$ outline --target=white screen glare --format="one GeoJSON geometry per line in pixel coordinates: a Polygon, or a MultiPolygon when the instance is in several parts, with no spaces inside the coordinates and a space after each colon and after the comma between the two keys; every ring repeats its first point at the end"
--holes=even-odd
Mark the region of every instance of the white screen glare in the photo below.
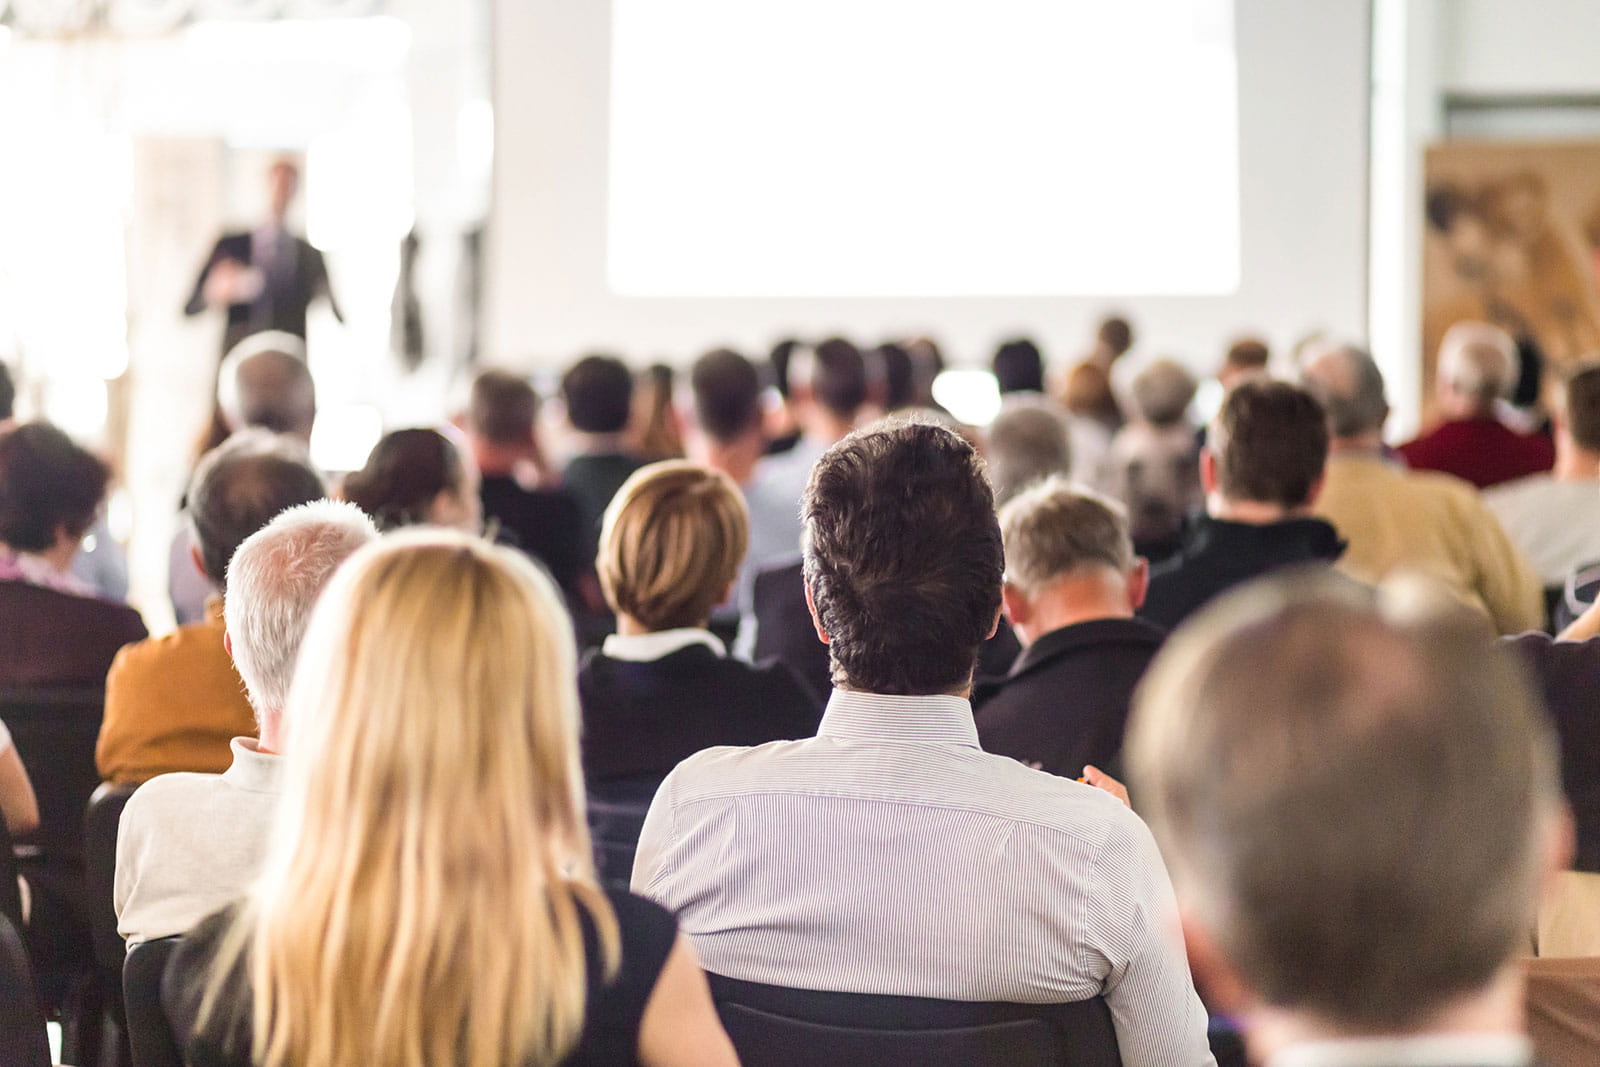
{"type": "Polygon", "coordinates": [[[982,5],[905,0],[811,0],[789,3],[736,0],[612,0],[608,271],[611,289],[623,296],[963,296],[1222,294],[1236,291],[1239,276],[1238,107],[1232,0],[990,0],[982,5]]]}

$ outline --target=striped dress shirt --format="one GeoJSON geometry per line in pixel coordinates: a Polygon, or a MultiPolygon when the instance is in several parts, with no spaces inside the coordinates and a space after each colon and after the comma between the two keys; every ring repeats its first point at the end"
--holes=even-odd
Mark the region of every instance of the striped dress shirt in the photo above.
{"type": "Polygon", "coordinates": [[[886,696],[835,690],[815,739],[706,750],[682,762],[664,781],[648,813],[638,848],[632,888],[674,910],[707,970],[733,978],[800,988],[977,1001],[1056,1003],[1104,996],[1110,1006],[1124,1062],[1131,1065],[1210,1065],[1205,1012],[1194,990],[1178,933],[1171,884],[1149,831],[1135,814],[1104,792],[980,751],[969,701],[949,696],[886,696]]]}

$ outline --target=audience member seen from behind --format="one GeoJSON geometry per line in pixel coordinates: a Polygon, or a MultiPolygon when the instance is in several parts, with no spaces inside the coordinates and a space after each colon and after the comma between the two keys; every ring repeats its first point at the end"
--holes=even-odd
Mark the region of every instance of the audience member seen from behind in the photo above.
{"type": "Polygon", "coordinates": [[[151,778],[130,797],[121,819],[113,895],[119,933],[130,943],[183,933],[208,914],[240,897],[259,870],[282,789],[286,726],[283,717],[301,642],[314,604],[340,563],[379,535],[369,518],[351,503],[317,501],[286,510],[243,542],[229,562],[225,643],[256,716],[257,735],[232,738],[232,762],[224,774],[170,773],[151,778]]]}
{"type": "Polygon", "coordinates": [[[633,453],[627,437],[634,391],[634,379],[626,365],[616,358],[596,355],[581,359],[562,376],[560,391],[573,437],[574,453],[562,473],[566,485],[579,502],[584,524],[586,558],[592,559],[598,543],[599,527],[606,508],[620,485],[644,462],[633,453]]]}
{"type": "Polygon", "coordinates": [[[1032,340],[1025,338],[1016,338],[1004,342],[998,347],[990,365],[1001,395],[1019,392],[1042,393],[1044,389],[1044,364],[1040,350],[1032,340]]]}
{"type": "Polygon", "coordinates": [[[829,644],[836,687],[815,738],[750,748],[717,748],[691,756],[664,780],[646,819],[634,872],[634,888],[675,909],[710,971],[730,978],[804,989],[1043,1004],[1106,998],[1122,1055],[1130,1063],[1210,1064],[1204,1011],[1193,990],[1180,946],[1165,925],[1174,903],[1160,856],[1139,818],[1109,794],[981,751],[968,698],[979,647],[1000,620],[1003,554],[992,494],[975,450],[944,428],[913,422],[882,425],[847,437],[818,461],[805,495],[805,578],[818,635],[829,644]]]}
{"type": "Polygon", "coordinates": [[[1270,350],[1264,342],[1254,337],[1245,337],[1235,341],[1229,346],[1216,376],[1218,382],[1226,393],[1246,380],[1259,380],[1269,377],[1270,350]]]}
{"type": "Polygon", "coordinates": [[[126,647],[117,656],[107,677],[105,714],[95,752],[101,778],[114,783],[141,783],[156,775],[173,771],[223,773],[233,761],[232,738],[255,735],[255,716],[224,643],[227,565],[240,544],[284,510],[325,496],[323,482],[297,441],[253,430],[236,435],[206,456],[197,469],[187,497],[195,542],[192,562],[224,593],[211,601],[207,619],[126,647]]]}
{"type": "Polygon", "coordinates": [[[572,634],[555,586],[518,552],[452,531],[414,529],[366,547],[340,569],[312,615],[286,711],[289,751],[280,820],[258,881],[241,904],[208,918],[185,938],[167,968],[162,1001],[188,1062],[326,1067],[356,1063],[502,1065],[540,1063],[734,1064],[736,1059],[716,1016],[703,974],[669,913],[647,901],[595,885],[583,815],[572,634]]]}
{"type": "MultiPolygon", "coordinates": [[[[250,335],[239,342],[225,357],[218,373],[216,435],[208,437],[200,453],[201,457],[231,435],[250,428],[293,437],[309,448],[317,411],[314,382],[304,356],[304,342],[295,335],[275,330],[250,335]]],[[[168,590],[179,625],[204,620],[207,600],[221,591],[189,562],[194,544],[190,523],[184,522],[175,533],[169,551],[168,590]]]]}
{"type": "Polygon", "coordinates": [[[363,468],[346,476],[340,495],[366,512],[383,532],[412,525],[434,525],[476,534],[483,527],[477,469],[448,435],[432,428],[411,428],[389,432],[375,445],[363,468]]]}
{"type": "Polygon", "coordinates": [[[1270,381],[1247,381],[1231,391],[1208,430],[1208,442],[1200,457],[1201,484],[1206,494],[1206,510],[1187,526],[1179,552],[1153,570],[1141,616],[1170,631],[1218,593],[1269,571],[1292,566],[1324,565],[1338,559],[1345,547],[1333,525],[1311,513],[1323,481],[1329,448],[1329,433],[1322,407],[1309,394],[1291,385],[1270,381]]]}
{"type": "Polygon", "coordinates": [[[68,686],[99,688],[115,655],[122,646],[148,634],[138,613],[128,606],[98,598],[69,572],[81,539],[94,521],[110,477],[105,464],[48,423],[31,422],[0,430],[0,632],[0,685],[8,688],[68,686]]]}
{"type": "Polygon", "coordinates": [[[589,785],[617,779],[660,779],[689,755],[716,745],[752,745],[813,735],[821,712],[797,678],[781,665],[754,666],[728,657],[721,641],[706,629],[713,608],[728,597],[746,545],[746,507],[728,476],[679,460],[643,467],[626,482],[607,511],[597,565],[607,600],[617,617],[617,632],[585,657],[578,680],[583,712],[583,764],[589,785]]]}
{"type": "Polygon", "coordinates": [[[984,453],[997,507],[1003,506],[1010,500],[1033,485],[1049,477],[1068,475],[1072,469],[1072,449],[1065,417],[1042,401],[1017,403],[1004,408],[986,430],[984,444],[984,453]]]}
{"type": "Polygon", "coordinates": [[[1119,428],[1123,419],[1113,382],[1113,367],[1132,347],[1134,337],[1130,323],[1124,317],[1114,315],[1104,318],[1097,327],[1095,341],[1088,355],[1068,372],[1063,389],[1062,400],[1069,413],[1098,423],[1109,433],[1119,428]]]}
{"type": "Polygon", "coordinates": [[[1139,552],[1157,560],[1178,550],[1184,518],[1203,507],[1204,496],[1199,478],[1197,433],[1187,414],[1198,387],[1195,378],[1183,365],[1171,360],[1158,360],[1140,371],[1132,380],[1130,391],[1132,418],[1114,436],[1107,455],[1104,488],[1127,507],[1132,538],[1139,552]]]}
{"type": "Polygon", "coordinates": [[[1559,398],[1553,414],[1555,465],[1551,471],[1503,483],[1485,492],[1483,499],[1502,524],[1511,540],[1527,554],[1546,588],[1560,587],[1574,568],[1600,559],[1600,363],[1585,363],[1573,369],[1557,389],[1559,398]]]}
{"type": "Polygon", "coordinates": [[[479,493],[484,518],[497,525],[500,537],[542,563],[554,577],[575,610],[594,613],[602,609],[591,557],[586,559],[582,513],[575,497],[566,489],[546,484],[545,463],[536,433],[538,397],[526,378],[507,371],[490,369],[479,373],[473,382],[464,424],[467,445],[480,476],[479,493]]]}
{"type": "Polygon", "coordinates": [[[978,734],[983,751],[1009,756],[1059,776],[1096,778],[1101,767],[1116,775],[1133,690],[1162,643],[1164,631],[1133,615],[1145,596],[1148,565],[1134,553],[1125,512],[1116,504],[1053,478],[1014,499],[999,511],[1006,563],[1003,602],[1006,616],[1024,649],[1006,678],[979,683],[973,698],[978,734]]]}
{"type": "Polygon", "coordinates": [[[1510,395],[1517,381],[1518,367],[1515,342],[1503,330],[1483,322],[1460,322],[1448,329],[1440,343],[1435,374],[1435,406],[1441,423],[1398,449],[1411,468],[1452,474],[1482,488],[1551,469],[1555,460],[1553,443],[1544,435],[1519,433],[1504,424],[1497,415],[1497,404],[1510,395]]]}
{"type": "Polygon", "coordinates": [[[1540,708],[1511,657],[1470,614],[1440,607],[1416,592],[1370,598],[1352,586],[1279,579],[1238,594],[1199,617],[1168,644],[1139,694],[1129,740],[1130,772],[1174,876],[1190,958],[1216,1006],[1240,1021],[1254,1062],[1273,1067],[1295,1064],[1476,1064],[1509,1067],[1533,1062],[1523,1028],[1517,957],[1525,951],[1538,891],[1564,864],[1570,839],[1555,776],[1555,745],[1540,708]]]}
{"type": "Polygon", "coordinates": [[[1322,489],[1315,500],[1315,514],[1333,523],[1347,546],[1336,566],[1355,580],[1374,584],[1398,570],[1421,572],[1441,583],[1455,598],[1487,615],[1500,633],[1511,634],[1542,625],[1544,612],[1538,575],[1509,539],[1476,490],[1459,479],[1436,472],[1405,470],[1388,459],[1381,434],[1389,412],[1382,373],[1368,353],[1352,347],[1339,347],[1321,353],[1304,365],[1304,386],[1320,401],[1328,417],[1330,452],[1322,489]]]}
{"type": "Polygon", "coordinates": [[[676,373],[670,365],[656,362],[645,368],[636,378],[630,427],[634,438],[632,453],[645,462],[682,458],[686,454],[674,401],[676,373]]]}

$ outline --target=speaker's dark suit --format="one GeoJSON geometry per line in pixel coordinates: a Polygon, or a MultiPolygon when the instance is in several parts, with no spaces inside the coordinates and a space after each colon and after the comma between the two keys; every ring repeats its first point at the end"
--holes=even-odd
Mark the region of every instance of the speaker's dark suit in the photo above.
{"type": "Polygon", "coordinates": [[[277,252],[267,263],[256,263],[257,244],[250,232],[227,233],[216,242],[196,281],[184,312],[193,316],[206,308],[204,290],[212,271],[225,259],[263,271],[263,289],[253,301],[229,304],[222,349],[224,354],[243,338],[267,330],[283,331],[304,339],[308,306],[316,297],[326,296],[336,318],[343,321],[341,312],[333,296],[321,252],[302,239],[284,231],[279,235],[277,252]]]}

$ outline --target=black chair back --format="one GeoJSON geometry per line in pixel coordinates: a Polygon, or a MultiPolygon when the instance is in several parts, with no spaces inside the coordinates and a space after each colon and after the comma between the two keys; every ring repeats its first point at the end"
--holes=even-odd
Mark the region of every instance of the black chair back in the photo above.
{"type": "Polygon", "coordinates": [[[95,790],[86,806],[84,825],[86,896],[95,957],[97,966],[112,976],[115,986],[120,986],[125,947],[118,932],[114,903],[114,881],[118,832],[123,809],[137,785],[104,783],[95,790]]]}
{"type": "Polygon", "coordinates": [[[1120,1067],[1121,1059],[1109,1009],[1102,998],[1062,1004],[978,1003],[915,997],[805,990],[740,981],[713,974],[708,976],[721,1020],[746,1067],[798,1067],[802,1064],[871,1064],[875,1067],[910,1067],[932,1063],[954,1067],[1000,1065],[1011,1067],[1120,1067]]]}
{"type": "Polygon", "coordinates": [[[637,845],[645,818],[661,779],[652,775],[648,778],[626,779],[590,783],[587,801],[587,814],[597,874],[603,885],[626,890],[629,886],[637,845]]]}
{"type": "Polygon", "coordinates": [[[181,936],[139,942],[127,951],[122,974],[122,982],[133,1067],[184,1067],[161,999],[162,977],[171,954],[181,943],[181,936]]]}
{"type": "Polygon", "coordinates": [[[49,862],[76,865],[81,863],[83,851],[83,822],[86,805],[100,782],[94,755],[103,713],[104,697],[102,689],[56,688],[0,691],[0,720],[5,722],[32,781],[38,801],[41,821],[40,829],[29,838],[49,862]]]}
{"type": "Polygon", "coordinates": [[[0,816],[0,916],[4,916],[19,930],[22,925],[22,910],[20,890],[18,884],[18,868],[12,839],[2,813],[0,816]]]}
{"type": "Polygon", "coordinates": [[[49,1067],[52,1061],[43,1017],[34,998],[34,984],[26,951],[16,929],[8,918],[0,917],[0,1062],[10,1067],[49,1067]]]}

